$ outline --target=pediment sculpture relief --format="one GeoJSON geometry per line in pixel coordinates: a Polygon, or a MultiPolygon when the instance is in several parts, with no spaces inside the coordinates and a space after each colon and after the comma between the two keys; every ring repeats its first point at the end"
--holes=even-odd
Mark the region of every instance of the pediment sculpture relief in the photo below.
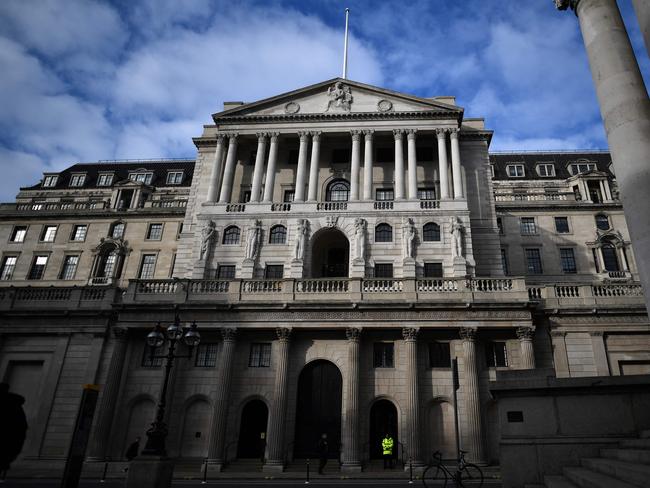
{"type": "Polygon", "coordinates": [[[329,88],[327,93],[329,98],[325,112],[331,111],[342,110],[349,113],[353,99],[349,86],[343,84],[343,83],[339,81],[329,88]]]}

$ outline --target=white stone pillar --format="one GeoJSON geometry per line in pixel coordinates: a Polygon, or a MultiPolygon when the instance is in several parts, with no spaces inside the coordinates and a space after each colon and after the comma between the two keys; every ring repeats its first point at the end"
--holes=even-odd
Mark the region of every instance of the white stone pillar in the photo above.
{"type": "Polygon", "coordinates": [[[263,470],[278,471],[282,471],[284,467],[284,445],[285,417],[288,389],[288,372],[290,339],[291,329],[287,328],[277,328],[276,332],[278,339],[278,343],[273,398],[269,420],[267,438],[268,445],[267,460],[263,470]]]}
{"type": "Polygon", "coordinates": [[[521,369],[535,369],[535,360],[533,342],[534,332],[534,328],[530,327],[520,327],[515,330],[520,343],[521,359],[521,369]]]}
{"type": "Polygon", "coordinates": [[[600,246],[596,248],[596,256],[600,270],[598,271],[601,273],[605,272],[605,265],[604,258],[602,252],[602,247],[600,246]]]}
{"type": "Polygon", "coordinates": [[[312,137],[312,146],[309,177],[308,196],[308,201],[313,202],[317,201],[318,187],[318,178],[320,154],[320,145],[321,131],[315,131],[311,133],[312,137]]]}
{"type": "Polygon", "coordinates": [[[450,130],[451,148],[452,173],[453,181],[453,187],[454,199],[463,199],[461,165],[459,143],[458,136],[459,138],[459,129],[454,128],[450,130]]]}
{"type": "Polygon", "coordinates": [[[345,423],[343,445],[343,454],[342,469],[346,471],[361,472],[361,465],[359,445],[359,426],[360,368],[359,364],[360,358],[360,344],[361,328],[347,328],[346,333],[348,341],[348,366],[346,378],[346,390],[345,423]]]}
{"type": "Polygon", "coordinates": [[[208,192],[206,202],[215,202],[218,196],[219,184],[222,168],[223,154],[223,150],[225,135],[221,134],[216,135],[217,142],[214,159],[212,163],[208,192]]]}
{"type": "Polygon", "coordinates": [[[270,139],[270,146],[267,166],[263,202],[268,203],[272,203],[274,190],[277,154],[279,133],[269,133],[270,139]]]}
{"type": "Polygon", "coordinates": [[[621,245],[617,247],[617,250],[619,257],[620,266],[623,271],[628,272],[629,268],[626,257],[623,244],[621,244],[621,245]]]}
{"type": "Polygon", "coordinates": [[[423,465],[420,440],[419,397],[418,367],[417,352],[417,336],[419,332],[417,328],[404,328],[402,331],[405,343],[406,355],[406,395],[405,410],[407,427],[406,438],[406,446],[409,457],[414,467],[419,467],[423,465]]]}
{"type": "Polygon", "coordinates": [[[394,191],[395,199],[400,200],[404,199],[404,162],[403,139],[404,130],[398,129],[393,129],[394,139],[394,180],[395,186],[394,191]]]}
{"type": "Polygon", "coordinates": [[[476,329],[472,328],[460,328],[460,336],[462,340],[464,353],[464,385],[466,421],[465,434],[467,443],[464,449],[468,451],[467,457],[469,461],[481,463],[485,463],[482,428],[480,396],[478,381],[477,359],[475,338],[476,334],[476,329]]]}
{"type": "Polygon", "coordinates": [[[351,130],[352,143],[351,166],[351,178],[350,201],[358,201],[359,199],[360,159],[361,159],[360,150],[360,141],[361,131],[357,130],[351,130]]]}
{"type": "Polygon", "coordinates": [[[229,143],[221,190],[219,199],[219,203],[228,203],[231,197],[233,181],[237,159],[237,145],[238,133],[228,134],[229,138],[229,143]]]}
{"type": "Polygon", "coordinates": [[[566,336],[566,332],[554,330],[551,330],[550,333],[552,345],[554,364],[555,371],[558,378],[563,377],[569,377],[570,375],[568,357],[565,338],[566,336]]]}
{"type": "Polygon", "coordinates": [[[409,129],[407,131],[408,149],[407,147],[408,157],[408,198],[412,200],[417,199],[417,163],[416,140],[417,129],[409,129]]]}
{"type": "Polygon", "coordinates": [[[261,188],[265,155],[266,149],[266,143],[267,133],[257,133],[258,141],[252,184],[250,202],[259,202],[261,198],[261,188]]]}
{"type": "Polygon", "coordinates": [[[307,158],[307,150],[309,142],[309,132],[302,131],[298,133],[300,139],[298,159],[295,184],[294,202],[304,202],[305,181],[307,158]]]}
{"type": "Polygon", "coordinates": [[[373,161],[374,157],[373,150],[373,138],[374,130],[363,130],[365,144],[364,151],[364,174],[363,197],[364,200],[373,200],[372,190],[373,176],[373,161]]]}
{"type": "Polygon", "coordinates": [[[446,141],[446,129],[436,129],[436,133],[438,141],[438,157],[439,167],[440,189],[440,200],[449,199],[448,167],[446,141]]]}

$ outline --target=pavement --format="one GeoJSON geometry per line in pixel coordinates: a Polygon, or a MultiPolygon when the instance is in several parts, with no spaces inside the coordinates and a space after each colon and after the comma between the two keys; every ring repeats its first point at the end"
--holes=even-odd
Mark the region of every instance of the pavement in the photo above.
{"type": "MultiPolygon", "coordinates": [[[[178,487],[206,487],[213,486],[223,488],[258,488],[262,486],[271,486],[275,488],[295,488],[299,486],[316,486],[320,488],[351,486],[378,486],[382,488],[404,488],[409,486],[418,487],[424,486],[421,480],[415,480],[411,483],[407,478],[403,480],[353,479],[312,479],[308,484],[303,480],[271,480],[267,479],[249,480],[218,480],[210,481],[204,484],[197,480],[175,480],[171,486],[178,487]]],[[[8,479],[0,482],[0,488],[60,488],[60,480],[30,479],[8,479]]],[[[124,488],[125,484],[124,480],[108,480],[102,483],[98,481],[82,480],[79,484],[79,488],[124,488]]],[[[501,483],[497,481],[487,481],[482,485],[486,488],[501,488],[501,483]]],[[[440,487],[444,486],[443,482],[427,482],[426,486],[435,487],[440,487]]],[[[445,486],[452,488],[454,484],[450,482],[445,486]]]]}

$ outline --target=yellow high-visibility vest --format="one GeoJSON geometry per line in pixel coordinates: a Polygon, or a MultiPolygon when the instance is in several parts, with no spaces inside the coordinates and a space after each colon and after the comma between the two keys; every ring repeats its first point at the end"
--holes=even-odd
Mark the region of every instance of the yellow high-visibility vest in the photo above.
{"type": "Polygon", "coordinates": [[[394,442],[392,438],[393,437],[387,437],[382,440],[382,445],[383,455],[391,455],[392,453],[394,442]]]}

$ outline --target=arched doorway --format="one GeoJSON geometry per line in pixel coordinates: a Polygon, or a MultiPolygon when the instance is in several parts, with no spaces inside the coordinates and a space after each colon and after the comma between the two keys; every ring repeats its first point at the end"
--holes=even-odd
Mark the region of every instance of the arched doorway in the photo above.
{"type": "Polygon", "coordinates": [[[427,456],[431,455],[433,452],[440,451],[444,459],[453,459],[456,455],[456,441],[453,404],[445,400],[437,400],[431,403],[427,413],[427,438],[428,442],[427,451],[427,456]]]}
{"type": "Polygon", "coordinates": [[[372,406],[370,412],[369,445],[369,453],[371,459],[377,459],[382,458],[382,449],[381,442],[386,434],[390,434],[393,438],[395,442],[394,455],[397,454],[398,429],[397,414],[397,410],[394,404],[390,400],[382,399],[375,402],[372,406]]]}
{"type": "Polygon", "coordinates": [[[339,451],[341,427],[342,379],[339,369],[331,362],[324,360],[319,360],[309,363],[300,374],[298,385],[297,407],[294,450],[294,458],[313,458],[318,457],[318,442],[323,433],[327,434],[330,457],[336,457],[339,451]]]}
{"type": "Polygon", "coordinates": [[[314,237],[312,248],[312,260],[311,273],[313,278],[344,277],[348,277],[349,250],[350,246],[347,237],[339,230],[332,228],[320,230],[314,237]]]}
{"type": "Polygon", "coordinates": [[[187,406],[184,417],[183,429],[181,439],[180,452],[180,456],[186,458],[196,458],[205,457],[207,453],[207,444],[209,436],[210,420],[210,406],[208,402],[201,399],[197,399],[187,406]]]}
{"type": "Polygon", "coordinates": [[[268,409],[265,403],[260,400],[250,400],[244,407],[242,411],[237,452],[237,458],[253,458],[262,459],[266,443],[266,437],[268,413],[268,409]]]}
{"type": "Polygon", "coordinates": [[[130,409],[130,413],[126,431],[126,434],[121,451],[120,456],[123,456],[130,444],[134,442],[138,436],[140,440],[139,450],[144,449],[148,439],[146,433],[154,419],[154,414],[155,404],[153,400],[149,398],[142,397],[133,402],[130,409]]]}

